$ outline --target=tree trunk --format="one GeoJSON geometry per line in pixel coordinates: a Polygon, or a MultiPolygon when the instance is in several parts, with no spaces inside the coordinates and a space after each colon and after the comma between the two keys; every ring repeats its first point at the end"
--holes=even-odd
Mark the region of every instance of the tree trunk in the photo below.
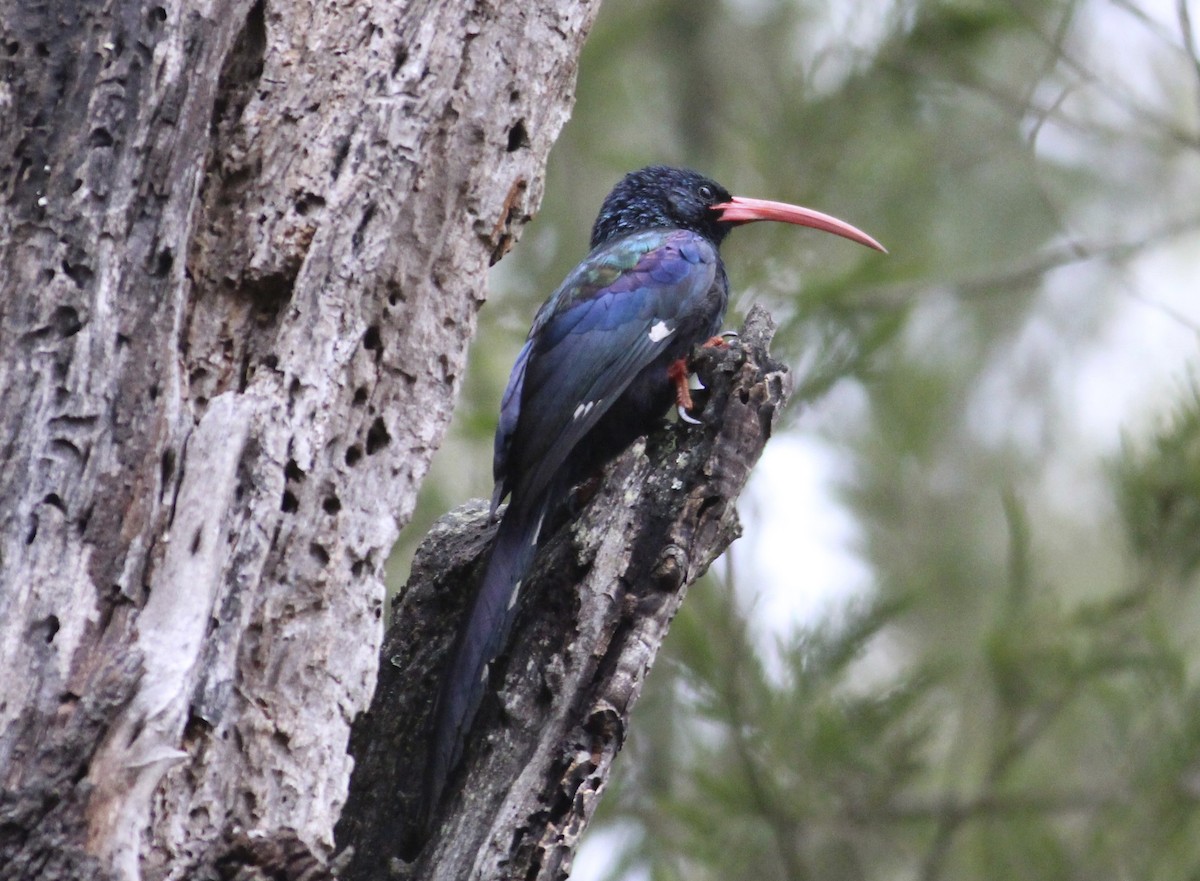
{"type": "Polygon", "coordinates": [[[566,878],[580,835],[593,814],[627,730],[630,715],[648,669],[688,588],[739,533],[734,504],[765,444],[791,387],[787,371],[768,356],[773,326],[764,311],[753,310],[738,345],[726,352],[704,348],[694,362],[708,390],[702,426],[677,423],[654,433],[615,462],[583,512],[544,546],[521,591],[521,607],[506,661],[491,666],[497,693],[484,701],[460,766],[441,807],[424,804],[423,784],[433,697],[455,632],[486,561],[491,534],[485,502],[474,503],[443,518],[419,549],[410,581],[398,597],[385,640],[378,687],[370,711],[356,723],[350,746],[356,765],[338,836],[344,878],[355,881],[389,878],[428,881],[514,879],[545,881],[566,878]]]}
{"type": "Polygon", "coordinates": [[[232,878],[256,863],[306,866],[327,856],[350,772],[346,738],[374,685],[381,632],[382,567],[449,417],[490,264],[504,253],[538,204],[543,161],[570,108],[577,55],[599,1],[536,0],[503,8],[475,2],[100,2],[7,0],[0,22],[0,187],[0,579],[0,862],[6,878],[232,878]]]}

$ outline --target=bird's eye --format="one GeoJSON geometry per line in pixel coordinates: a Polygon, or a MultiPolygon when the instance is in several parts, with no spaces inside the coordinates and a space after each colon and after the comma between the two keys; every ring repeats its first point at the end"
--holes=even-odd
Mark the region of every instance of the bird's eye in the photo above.
{"type": "Polygon", "coordinates": [[[706,202],[712,202],[715,198],[715,194],[713,188],[707,184],[701,184],[697,191],[698,195],[706,202]]]}

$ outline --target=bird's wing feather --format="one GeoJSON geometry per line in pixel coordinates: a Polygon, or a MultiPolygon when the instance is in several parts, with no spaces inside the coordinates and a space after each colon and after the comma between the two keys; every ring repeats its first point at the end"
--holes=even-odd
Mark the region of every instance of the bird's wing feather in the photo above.
{"type": "Polygon", "coordinates": [[[500,414],[494,441],[493,471],[495,484],[491,505],[491,515],[494,517],[500,503],[509,490],[507,483],[507,462],[513,436],[516,430],[518,420],[526,366],[534,342],[530,338],[523,346],[517,357],[501,400],[500,414]]]}
{"type": "Polygon", "coordinates": [[[496,471],[501,493],[519,479],[523,493],[535,494],[546,487],[568,455],[642,370],[668,351],[685,351],[693,341],[676,335],[682,319],[703,300],[717,276],[717,250],[697,234],[676,230],[657,230],[632,235],[595,250],[563,284],[539,314],[509,386],[517,412],[503,413],[498,433],[496,471]]]}

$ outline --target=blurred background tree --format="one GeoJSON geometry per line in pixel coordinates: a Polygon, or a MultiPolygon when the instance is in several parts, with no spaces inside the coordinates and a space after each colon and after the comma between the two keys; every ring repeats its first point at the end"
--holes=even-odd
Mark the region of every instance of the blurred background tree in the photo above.
{"type": "Polygon", "coordinates": [[[490,441],[503,382],[535,309],[583,253],[602,196],[627,169],[662,162],[698,167],[740,194],[796,201],[848,218],[890,246],[888,259],[823,236],[757,227],[736,232],[724,250],[735,292],[730,327],[751,300],[766,303],[781,324],[776,350],[796,371],[798,396],[742,508],[746,532],[719,574],[691,594],[640,705],[619,774],[576,866],[580,879],[1170,878],[1200,878],[1200,443],[1200,400],[1194,380],[1200,313],[1200,70],[1194,5],[1188,0],[724,0],[608,0],[584,54],[576,115],[552,155],[544,209],[514,253],[497,268],[454,431],[439,454],[395,575],[432,518],[468,497],[490,494],[490,441]]]}

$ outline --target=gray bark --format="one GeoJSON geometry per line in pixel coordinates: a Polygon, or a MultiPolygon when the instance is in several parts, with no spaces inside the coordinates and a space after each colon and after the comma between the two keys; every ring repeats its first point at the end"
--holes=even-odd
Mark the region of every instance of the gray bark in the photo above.
{"type": "Polygon", "coordinates": [[[613,464],[593,499],[541,551],[521,591],[521,608],[507,656],[491,667],[496,693],[485,700],[447,798],[427,824],[423,788],[429,714],[445,657],[483,567],[492,531],[484,501],[463,507],[440,520],[418,551],[410,581],[397,598],[385,640],[378,688],[370,710],[356,724],[350,747],[356,762],[349,799],[337,831],[345,877],[355,881],[388,878],[457,881],[461,879],[561,879],[567,875],[581,833],[594,812],[628,728],[629,717],[648,670],[687,589],[739,533],[735,502],[763,448],[791,387],[786,369],[769,358],[768,346],[773,328],[765,312],[754,310],[738,343],[729,351],[703,349],[693,362],[708,389],[702,426],[673,423],[640,442],[613,464]]]}
{"type": "Polygon", "coordinates": [[[328,855],[352,764],[345,750],[351,722],[370,700],[381,637],[383,564],[443,433],[460,380],[487,267],[505,252],[538,205],[545,156],[570,110],[577,55],[599,1],[535,0],[505,9],[474,2],[99,2],[7,0],[0,18],[0,744],[0,862],[6,878],[196,878],[237,875],[257,863],[315,867],[328,855]]]}

